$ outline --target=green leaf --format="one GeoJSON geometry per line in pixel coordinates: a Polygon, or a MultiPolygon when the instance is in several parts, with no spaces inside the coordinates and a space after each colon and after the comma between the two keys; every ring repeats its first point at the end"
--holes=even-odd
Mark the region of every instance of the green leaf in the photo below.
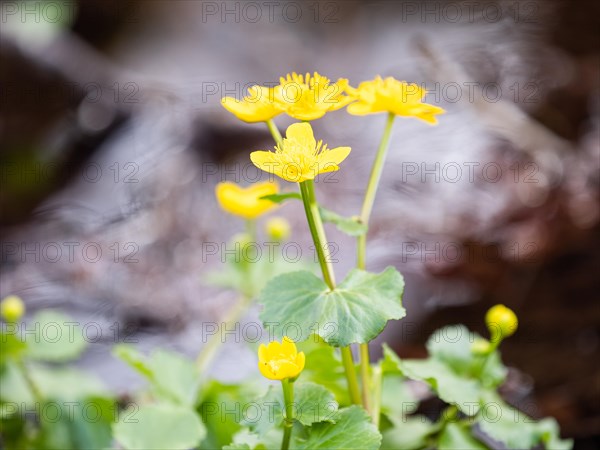
{"type": "Polygon", "coordinates": [[[538,422],[538,427],[542,432],[542,441],[546,449],[551,450],[571,450],[573,447],[573,440],[569,439],[565,440],[560,439],[560,432],[558,424],[554,418],[546,418],[538,422]]]}
{"type": "Polygon", "coordinates": [[[390,266],[378,275],[356,269],[350,272],[347,278],[332,292],[321,279],[309,272],[295,272],[281,275],[270,281],[260,295],[258,301],[265,306],[260,316],[266,327],[270,327],[279,338],[286,334],[296,341],[305,340],[314,332],[332,346],[346,346],[352,343],[367,343],[379,335],[384,328],[388,320],[403,318],[406,313],[401,302],[404,285],[402,275],[390,266]]]}
{"type": "Polygon", "coordinates": [[[27,336],[26,340],[27,346],[27,356],[33,359],[52,362],[63,362],[73,360],[80,356],[87,345],[83,333],[81,325],[68,316],[52,310],[44,310],[33,316],[33,323],[23,323],[24,328],[35,330],[35,334],[27,336]]]}
{"type": "Polygon", "coordinates": [[[433,424],[424,416],[412,416],[396,422],[394,427],[383,432],[383,442],[381,448],[383,450],[394,450],[398,449],[407,450],[414,450],[422,448],[426,446],[429,435],[435,431],[433,424]]]}
{"type": "Polygon", "coordinates": [[[465,415],[475,415],[479,410],[481,393],[479,385],[475,380],[467,379],[456,374],[447,366],[440,362],[434,359],[428,359],[424,360],[402,360],[402,371],[408,378],[427,382],[443,401],[456,405],[465,415]]]}
{"type": "Polygon", "coordinates": [[[221,447],[225,450],[252,450],[252,448],[246,443],[234,443],[221,447]]]}
{"type": "Polygon", "coordinates": [[[452,422],[445,426],[440,434],[438,444],[440,450],[463,450],[467,449],[472,450],[485,450],[488,448],[473,437],[468,426],[458,423],[452,422]]]}
{"type": "Polygon", "coordinates": [[[182,405],[192,406],[196,403],[199,385],[199,375],[193,362],[176,353],[163,350],[155,350],[150,357],[146,357],[130,346],[121,343],[113,348],[113,354],[124,361],[150,381],[153,393],[159,399],[182,405]]]}
{"type": "Polygon", "coordinates": [[[263,200],[268,200],[275,203],[281,203],[287,200],[292,199],[302,200],[302,197],[300,193],[296,192],[289,192],[291,193],[273,194],[268,195],[260,197],[263,200]]]}
{"type": "MultiPolygon", "coordinates": [[[[207,429],[207,433],[200,448],[208,450],[219,448],[231,443],[234,436],[241,428],[242,405],[251,405],[254,399],[265,392],[263,383],[255,384],[246,383],[231,385],[222,383],[216,380],[211,380],[202,385],[202,404],[197,408],[207,429]]],[[[249,407],[246,412],[247,415],[251,414],[255,408],[249,407]]],[[[234,444],[239,442],[233,440],[234,444]]]]}
{"type": "MultiPolygon", "coordinates": [[[[109,393],[105,386],[97,379],[90,374],[78,369],[67,367],[54,368],[33,364],[28,364],[27,369],[32,379],[43,397],[51,401],[70,402],[76,402],[89,397],[108,397],[109,393]]],[[[0,400],[28,406],[34,405],[35,400],[27,384],[19,367],[11,361],[5,367],[0,377],[0,400]]]]}
{"type": "Polygon", "coordinates": [[[406,421],[406,416],[413,413],[417,410],[419,403],[416,397],[411,390],[408,385],[405,378],[400,376],[388,375],[383,378],[381,402],[381,413],[385,415],[391,422],[397,425],[406,421]]]}
{"type": "Polygon", "coordinates": [[[499,354],[495,351],[486,358],[475,354],[471,350],[471,345],[478,337],[475,333],[471,333],[467,328],[461,325],[449,326],[437,331],[428,339],[427,346],[431,356],[427,359],[419,360],[400,360],[390,348],[384,345],[384,358],[382,362],[382,368],[385,373],[402,374],[412,379],[426,382],[438,395],[443,401],[457,405],[465,415],[473,415],[479,411],[481,401],[486,391],[496,388],[505,378],[507,370],[501,362],[499,354]]]}
{"type": "Polygon", "coordinates": [[[272,429],[265,434],[260,436],[257,434],[252,432],[247,428],[243,428],[233,436],[233,442],[230,444],[223,447],[223,449],[238,450],[259,450],[276,449],[280,447],[283,433],[278,429],[272,429]]]}
{"type": "MultiPolygon", "coordinates": [[[[320,422],[334,422],[336,417],[339,406],[332,393],[322,386],[310,382],[294,383],[294,407],[295,419],[303,425],[308,426],[320,422]]],[[[271,386],[264,397],[256,402],[262,410],[252,417],[247,417],[243,424],[248,425],[260,435],[264,435],[269,430],[274,427],[278,427],[284,420],[284,401],[282,391],[280,387],[271,386]]]]}
{"type": "Polygon", "coordinates": [[[71,424],[71,431],[76,448],[81,449],[93,449],[110,448],[112,443],[112,431],[111,426],[115,419],[116,404],[112,399],[102,398],[90,398],[76,406],[76,409],[73,422],[71,424]]]}
{"type": "Polygon", "coordinates": [[[332,211],[322,207],[319,208],[322,221],[332,223],[341,231],[351,236],[360,236],[366,234],[368,230],[368,226],[360,222],[358,217],[344,217],[332,211]]]}
{"type": "Polygon", "coordinates": [[[339,404],[348,405],[350,403],[345,372],[341,359],[336,353],[340,353],[335,348],[327,344],[315,334],[309,339],[297,345],[299,350],[304,352],[306,357],[305,367],[302,373],[302,380],[311,381],[321,385],[333,393],[339,404]]]}
{"type": "Polygon", "coordinates": [[[299,439],[295,448],[299,449],[315,450],[346,449],[376,450],[380,447],[382,436],[371,421],[367,413],[359,406],[352,406],[340,410],[336,423],[322,422],[313,425],[308,431],[308,438],[304,440],[299,439]]]}
{"type": "Polygon", "coordinates": [[[508,449],[515,450],[535,447],[541,443],[545,444],[548,449],[572,448],[572,441],[561,441],[558,436],[558,426],[550,419],[536,422],[525,414],[504,402],[497,393],[487,392],[481,411],[475,420],[481,431],[494,440],[501,443],[508,449]]]}
{"type": "Polygon", "coordinates": [[[183,450],[198,446],[205,434],[205,429],[200,419],[194,411],[184,407],[167,404],[143,405],[137,410],[122,413],[120,421],[113,425],[114,438],[126,449],[138,449],[142,450],[159,449],[179,449],[183,450]]]}
{"type": "Polygon", "coordinates": [[[502,364],[499,353],[495,351],[487,357],[472,354],[471,345],[481,336],[469,331],[464,325],[451,325],[438,330],[428,339],[427,346],[431,356],[450,367],[455,373],[470,378],[478,379],[482,385],[492,388],[499,386],[505,379],[507,372],[506,367],[502,364]]]}

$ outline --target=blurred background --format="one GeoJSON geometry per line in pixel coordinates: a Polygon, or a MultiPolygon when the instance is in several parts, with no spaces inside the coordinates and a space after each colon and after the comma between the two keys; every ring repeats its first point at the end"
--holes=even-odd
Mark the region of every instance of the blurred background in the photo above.
{"type": "MultiPolygon", "coordinates": [[[[505,362],[513,368],[504,390],[508,400],[529,405],[529,415],[557,417],[564,435],[576,438],[577,448],[596,448],[600,441],[599,176],[600,1],[355,1],[275,2],[131,0],[87,0],[83,1],[2,1],[0,31],[0,165],[1,298],[12,293],[23,297],[30,313],[43,308],[64,309],[81,321],[100,324],[103,338],[93,345],[80,364],[99,373],[116,392],[130,392],[140,381],[109,353],[116,336],[147,349],[166,346],[194,356],[205,341],[201,324],[219,321],[235,299],[235,294],[205,285],[202,274],[220,267],[220,255],[207,255],[206,243],[225,244],[245,224],[217,208],[213,187],[223,179],[247,184],[261,177],[249,164],[249,151],[272,147],[267,127],[241,123],[220,106],[221,96],[242,97],[249,85],[274,83],[287,72],[319,72],[333,79],[344,77],[354,86],[379,74],[426,85],[427,101],[447,109],[437,128],[409,119],[397,121],[369,232],[368,269],[375,271],[392,264],[404,274],[407,285],[404,300],[409,318],[389,325],[383,336],[403,357],[424,357],[426,337],[443,324],[462,323],[484,334],[483,314],[492,304],[503,303],[517,311],[521,329],[502,345],[505,362]]],[[[322,203],[344,215],[357,214],[385,117],[353,117],[340,110],[314,123],[316,133],[332,146],[349,145],[354,148],[341,171],[316,183],[322,203]]],[[[254,370],[254,357],[236,337],[229,339],[213,369],[215,376],[235,380],[254,370]]],[[[328,236],[339,248],[335,270],[340,278],[355,265],[354,241],[331,228],[328,236]]],[[[277,211],[294,225],[293,240],[308,250],[310,237],[300,208],[287,204],[277,211]]],[[[281,116],[276,121],[282,130],[291,121],[281,116]]],[[[257,321],[256,310],[243,320],[257,321]]]]}

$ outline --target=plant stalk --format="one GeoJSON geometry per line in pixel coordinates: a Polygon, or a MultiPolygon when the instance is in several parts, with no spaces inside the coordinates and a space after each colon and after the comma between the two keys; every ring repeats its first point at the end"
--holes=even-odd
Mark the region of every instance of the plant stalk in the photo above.
{"type": "Polygon", "coordinates": [[[281,447],[281,450],[288,450],[294,422],[294,407],[293,402],[294,400],[293,383],[289,378],[285,378],[287,379],[282,380],[282,384],[284,399],[285,408],[284,431],[281,447]]]}
{"type": "Polygon", "coordinates": [[[271,119],[265,122],[267,126],[277,145],[279,145],[282,140],[282,137],[278,129],[273,120],[274,119],[271,119]]]}
{"type": "MultiPolygon", "coordinates": [[[[326,238],[322,220],[319,212],[314,189],[314,184],[313,180],[307,180],[299,184],[302,197],[309,226],[317,254],[324,280],[327,285],[331,290],[335,289],[335,280],[326,238]]],[[[352,353],[349,346],[341,348],[342,359],[348,384],[349,393],[352,403],[357,404],[361,403],[360,393],[352,353]]]]}
{"type": "MultiPolygon", "coordinates": [[[[360,218],[360,222],[368,226],[383,168],[387,155],[395,114],[389,112],[383,134],[371,171],[361,210],[360,218]]],[[[371,412],[370,405],[370,397],[369,392],[371,383],[369,370],[370,366],[369,349],[368,343],[364,343],[360,345],[360,357],[363,405],[367,411],[371,412]]],[[[363,270],[366,268],[366,247],[367,233],[360,235],[357,239],[357,268],[363,270]]],[[[378,418],[373,417],[373,419],[378,421],[378,418]]]]}

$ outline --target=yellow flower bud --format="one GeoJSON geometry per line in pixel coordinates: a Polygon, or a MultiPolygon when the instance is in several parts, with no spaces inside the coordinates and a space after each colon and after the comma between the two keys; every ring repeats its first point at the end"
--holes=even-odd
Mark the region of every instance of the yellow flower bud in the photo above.
{"type": "Polygon", "coordinates": [[[510,336],[516,332],[518,325],[518,319],[514,312],[510,309],[503,305],[499,304],[494,306],[487,311],[485,318],[486,324],[490,333],[492,342],[497,343],[510,336]]]}
{"type": "Polygon", "coordinates": [[[13,295],[11,295],[4,298],[0,304],[0,315],[8,322],[17,322],[23,315],[25,311],[25,307],[24,303],[20,297],[13,295]]]}
{"type": "Polygon", "coordinates": [[[285,335],[281,343],[274,341],[267,345],[261,344],[258,350],[258,355],[259,359],[258,366],[261,374],[267,378],[272,380],[295,379],[305,367],[305,356],[303,352],[298,353],[295,343],[285,335]]]}
{"type": "Polygon", "coordinates": [[[289,222],[285,219],[281,217],[273,217],[267,221],[266,225],[266,229],[268,236],[272,239],[276,241],[282,241],[288,238],[291,232],[291,228],[289,222]]]}

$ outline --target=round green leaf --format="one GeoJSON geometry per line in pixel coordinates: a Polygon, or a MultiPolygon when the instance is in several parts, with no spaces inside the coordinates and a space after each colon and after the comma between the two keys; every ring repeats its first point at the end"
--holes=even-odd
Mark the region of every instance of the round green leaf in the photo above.
{"type": "Polygon", "coordinates": [[[309,430],[309,437],[305,440],[299,440],[296,448],[300,450],[305,449],[314,450],[347,449],[375,450],[380,448],[382,438],[381,434],[373,424],[368,414],[359,406],[353,406],[340,410],[335,423],[321,422],[313,425],[309,430]]]}
{"type": "Polygon", "coordinates": [[[312,273],[303,271],[280,275],[269,282],[260,295],[258,301],[265,306],[261,316],[266,327],[273,330],[278,337],[287,335],[296,341],[302,341],[308,338],[312,333],[316,333],[331,345],[343,347],[353,343],[367,343],[380,334],[388,320],[403,318],[406,312],[401,303],[404,286],[404,282],[400,272],[389,266],[379,275],[356,269],[350,272],[346,279],[334,290],[330,290],[324,282],[312,273]]]}

